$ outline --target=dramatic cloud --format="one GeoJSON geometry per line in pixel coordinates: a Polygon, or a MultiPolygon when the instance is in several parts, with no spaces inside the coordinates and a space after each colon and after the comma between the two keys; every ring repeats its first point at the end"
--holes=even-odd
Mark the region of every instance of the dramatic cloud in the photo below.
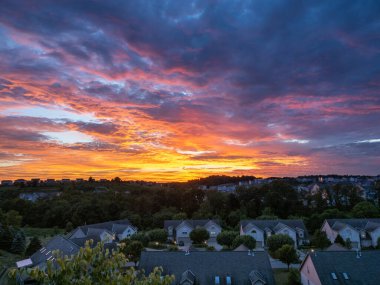
{"type": "Polygon", "coordinates": [[[317,173],[337,173],[378,174],[380,163],[380,17],[379,1],[320,1],[316,2],[284,1],[68,1],[10,1],[4,0],[0,10],[0,176],[13,178],[39,176],[43,177],[80,176],[110,177],[120,176],[126,179],[185,180],[210,174],[295,175],[317,173]]]}

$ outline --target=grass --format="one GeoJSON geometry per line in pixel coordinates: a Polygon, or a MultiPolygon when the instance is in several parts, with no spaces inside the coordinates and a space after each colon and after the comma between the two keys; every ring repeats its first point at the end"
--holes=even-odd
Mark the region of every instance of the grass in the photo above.
{"type": "Polygon", "coordinates": [[[38,237],[43,245],[44,245],[54,236],[60,234],[64,234],[64,230],[63,229],[53,228],[40,228],[24,227],[22,229],[28,239],[28,241],[33,237],[38,237]]]}
{"type": "Polygon", "coordinates": [[[288,275],[288,273],[287,269],[273,269],[275,280],[277,285],[285,285],[287,281],[288,275]]]}

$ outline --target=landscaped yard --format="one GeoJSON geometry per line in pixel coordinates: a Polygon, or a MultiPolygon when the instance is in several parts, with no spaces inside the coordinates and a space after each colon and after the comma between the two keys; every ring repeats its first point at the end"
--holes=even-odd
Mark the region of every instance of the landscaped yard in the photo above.
{"type": "Polygon", "coordinates": [[[275,280],[277,285],[285,285],[287,281],[288,275],[288,273],[287,269],[273,269],[275,280]]]}

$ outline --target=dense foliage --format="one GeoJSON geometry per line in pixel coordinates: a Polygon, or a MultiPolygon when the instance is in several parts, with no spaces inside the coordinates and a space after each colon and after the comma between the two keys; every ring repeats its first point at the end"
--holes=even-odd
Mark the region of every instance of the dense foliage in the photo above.
{"type": "Polygon", "coordinates": [[[288,271],[289,269],[290,264],[299,262],[299,258],[295,249],[292,245],[286,244],[284,245],[278,249],[276,254],[279,260],[288,265],[288,271]]]}
{"type": "Polygon", "coordinates": [[[204,228],[196,228],[190,232],[190,238],[194,244],[200,244],[206,242],[210,237],[209,232],[204,228]]]}
{"type": "Polygon", "coordinates": [[[294,245],[294,241],[290,236],[283,234],[274,234],[276,235],[271,235],[271,236],[267,238],[267,244],[269,251],[273,253],[275,252],[283,246],[285,245],[289,245],[293,246],[294,245]]]}
{"type": "Polygon", "coordinates": [[[236,237],[232,243],[232,248],[236,248],[240,246],[241,245],[243,245],[250,249],[254,249],[256,246],[256,241],[253,237],[246,235],[244,235],[240,236],[240,235],[236,237]]]}
{"type": "MultiPolygon", "coordinates": [[[[100,242],[93,249],[88,241],[86,246],[80,249],[79,253],[70,257],[61,257],[59,253],[55,254],[56,261],[48,260],[46,270],[38,267],[26,270],[28,275],[40,284],[59,285],[121,285],[125,284],[132,285],[167,285],[171,284],[173,280],[173,276],[163,276],[161,270],[157,268],[148,275],[137,272],[132,268],[125,268],[128,260],[124,254],[117,250],[111,252],[105,249],[100,242]]],[[[25,270],[13,270],[11,274],[13,277],[25,275],[25,270]]]]}

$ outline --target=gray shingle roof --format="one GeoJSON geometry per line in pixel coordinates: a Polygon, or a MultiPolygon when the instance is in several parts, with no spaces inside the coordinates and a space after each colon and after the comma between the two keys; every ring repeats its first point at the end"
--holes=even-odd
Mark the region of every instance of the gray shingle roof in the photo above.
{"type": "Polygon", "coordinates": [[[358,230],[365,230],[367,225],[370,221],[370,225],[379,224],[380,224],[380,218],[369,218],[367,219],[326,219],[326,221],[330,226],[332,229],[334,226],[334,229],[339,230],[347,224],[348,225],[358,230]]]}
{"type": "Polygon", "coordinates": [[[305,234],[304,233],[304,238],[307,239],[308,237],[308,233],[303,221],[299,219],[288,220],[282,219],[279,219],[275,220],[242,220],[240,223],[241,227],[245,228],[250,223],[254,225],[264,231],[267,227],[268,228],[273,231],[273,230],[282,228],[282,227],[281,223],[295,230],[298,228],[303,230],[305,234]]]}
{"type": "Polygon", "coordinates": [[[268,255],[265,251],[255,252],[253,256],[246,252],[226,251],[213,252],[209,251],[192,252],[186,256],[184,252],[165,252],[143,251],[141,257],[139,267],[147,273],[151,272],[155,266],[162,266],[165,274],[173,274],[176,278],[173,284],[178,284],[183,274],[187,269],[194,273],[198,285],[215,284],[215,277],[220,276],[221,285],[226,285],[226,276],[231,276],[232,284],[241,285],[248,285],[251,272],[256,271],[260,273],[268,285],[274,285],[275,283],[268,255]]]}
{"type": "Polygon", "coordinates": [[[357,258],[357,253],[354,251],[319,251],[309,255],[311,258],[318,274],[321,282],[324,285],[334,285],[338,284],[345,285],[380,285],[380,251],[363,251],[360,258],[357,258]],[[331,273],[335,273],[337,277],[337,281],[333,279],[331,273]],[[346,273],[349,279],[347,281],[342,274],[346,273]]]}
{"type": "Polygon", "coordinates": [[[202,227],[206,225],[208,222],[212,221],[216,224],[220,226],[220,224],[218,220],[213,220],[206,219],[202,220],[165,220],[164,223],[164,228],[167,230],[169,226],[172,226],[173,228],[174,229],[183,222],[185,222],[194,228],[198,226],[202,227]]]}
{"type": "Polygon", "coordinates": [[[78,227],[79,228],[86,234],[87,234],[88,229],[100,229],[107,230],[111,232],[115,232],[118,233],[121,231],[121,227],[119,226],[126,226],[124,227],[131,226],[132,226],[128,219],[123,219],[125,220],[119,220],[106,222],[102,223],[92,224],[87,225],[78,227]]]}
{"type": "Polygon", "coordinates": [[[58,250],[62,255],[66,255],[69,256],[75,254],[79,251],[79,246],[68,239],[60,235],[53,237],[47,244],[47,245],[36,252],[31,256],[31,260],[33,261],[33,266],[40,265],[38,264],[44,263],[48,260],[52,260],[53,258],[53,251],[57,251],[58,250]]]}

